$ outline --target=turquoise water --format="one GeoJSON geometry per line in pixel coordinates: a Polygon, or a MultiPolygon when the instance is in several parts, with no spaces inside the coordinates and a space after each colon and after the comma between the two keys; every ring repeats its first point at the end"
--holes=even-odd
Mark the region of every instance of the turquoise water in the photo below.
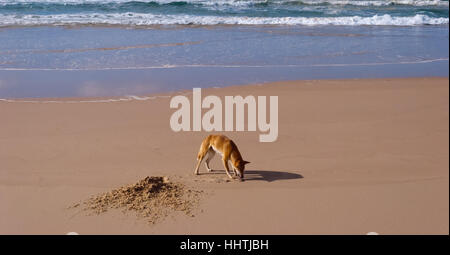
{"type": "Polygon", "coordinates": [[[449,58],[449,1],[434,0],[306,0],[300,1],[278,0],[187,0],[183,1],[161,0],[132,1],[117,0],[0,0],[0,98],[43,97],[72,97],[140,95],[157,92],[175,91],[195,87],[214,87],[285,80],[443,76],[448,78],[449,58]]]}
{"type": "Polygon", "coordinates": [[[408,77],[449,76],[449,33],[448,26],[253,26],[182,27],[174,29],[134,29],[119,27],[79,27],[73,28],[40,26],[28,27],[0,28],[0,98],[45,97],[80,97],[145,95],[149,93],[183,90],[195,87],[215,87],[285,80],[408,77]]]}
{"type": "Polygon", "coordinates": [[[136,26],[167,25],[215,25],[219,24],[264,25],[391,25],[403,26],[436,25],[448,24],[449,18],[449,8],[448,1],[434,0],[329,0],[305,0],[301,1],[283,0],[188,0],[182,1],[160,0],[133,1],[119,0],[0,0],[0,26],[71,25],[113,25],[136,26]]]}

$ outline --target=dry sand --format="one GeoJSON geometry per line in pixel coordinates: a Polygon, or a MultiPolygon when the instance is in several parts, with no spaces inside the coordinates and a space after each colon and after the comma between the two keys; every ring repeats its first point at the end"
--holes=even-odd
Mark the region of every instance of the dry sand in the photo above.
{"type": "MultiPolygon", "coordinates": [[[[370,232],[385,234],[449,234],[449,83],[448,78],[412,78],[363,80],[297,81],[202,90],[203,95],[279,95],[279,137],[275,143],[258,143],[258,132],[237,132],[225,133],[237,143],[245,159],[252,162],[247,167],[246,182],[229,181],[222,170],[208,174],[202,164],[200,177],[192,175],[196,154],[205,132],[172,132],[169,126],[170,109],[168,96],[151,100],[102,103],[39,103],[0,102],[0,234],[62,234],[73,231],[82,234],[362,234],[370,232]],[[147,176],[165,176],[204,191],[193,218],[182,212],[175,212],[156,224],[147,224],[144,220],[119,210],[109,210],[102,214],[88,216],[66,207],[93,196],[141,180],[147,176]]],[[[212,162],[213,169],[223,170],[220,162],[216,157],[212,162]]]]}
{"type": "Polygon", "coordinates": [[[81,210],[91,215],[95,214],[99,215],[113,209],[121,209],[125,213],[133,212],[137,216],[144,219],[150,224],[154,224],[164,219],[174,211],[183,212],[187,215],[194,217],[193,211],[198,203],[199,197],[202,192],[188,188],[183,183],[170,181],[169,178],[160,176],[147,177],[133,184],[126,185],[101,194],[95,195],[85,201],[71,205],[67,208],[81,210]]]}

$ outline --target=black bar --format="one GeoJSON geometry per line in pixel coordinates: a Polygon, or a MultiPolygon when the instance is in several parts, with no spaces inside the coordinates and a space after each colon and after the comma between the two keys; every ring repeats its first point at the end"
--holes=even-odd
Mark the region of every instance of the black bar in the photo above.
{"type": "Polygon", "coordinates": [[[3,250],[8,251],[7,246],[16,252],[28,249],[46,252],[52,251],[65,255],[68,251],[82,254],[96,252],[103,254],[110,252],[128,254],[132,254],[139,251],[143,254],[205,255],[210,254],[223,254],[236,255],[240,254],[257,255],[288,254],[335,254],[339,252],[345,254],[351,253],[358,254],[376,253],[381,254],[396,252],[402,254],[409,252],[428,254],[433,254],[432,251],[443,253],[448,250],[448,244],[449,236],[389,236],[385,235],[371,236],[364,235],[356,236],[337,235],[333,236],[317,236],[269,235],[173,235],[163,235],[149,236],[139,235],[117,236],[97,236],[81,235],[69,236],[62,235],[58,236],[0,236],[0,244],[3,250]],[[263,247],[261,243],[268,243],[263,247]]]}

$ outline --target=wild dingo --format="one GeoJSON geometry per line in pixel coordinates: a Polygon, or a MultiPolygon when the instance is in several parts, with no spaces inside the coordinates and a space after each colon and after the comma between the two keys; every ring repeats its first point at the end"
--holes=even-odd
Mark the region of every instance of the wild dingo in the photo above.
{"type": "Polygon", "coordinates": [[[244,161],[235,143],[227,137],[222,135],[210,135],[204,139],[199,150],[197,158],[197,164],[195,169],[194,174],[198,174],[200,165],[204,157],[207,156],[205,162],[206,167],[209,173],[213,170],[209,166],[209,162],[214,156],[216,152],[222,155],[222,161],[225,168],[226,173],[229,178],[233,179],[229,172],[228,160],[231,160],[234,176],[238,175],[241,181],[245,180],[244,179],[244,175],[245,165],[251,162],[244,161]]]}

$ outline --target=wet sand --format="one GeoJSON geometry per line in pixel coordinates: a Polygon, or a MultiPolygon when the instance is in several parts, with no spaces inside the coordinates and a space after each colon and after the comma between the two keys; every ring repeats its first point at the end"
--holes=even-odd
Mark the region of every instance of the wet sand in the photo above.
{"type": "Polygon", "coordinates": [[[217,156],[212,162],[214,173],[208,173],[202,164],[199,177],[193,175],[197,151],[206,132],[173,132],[168,123],[173,110],[169,108],[170,96],[180,93],[162,94],[154,99],[107,102],[76,102],[87,98],[61,98],[56,100],[42,99],[32,102],[0,101],[0,234],[62,234],[73,231],[82,234],[365,234],[369,232],[384,234],[449,234],[449,78],[409,78],[405,79],[368,79],[297,81],[203,89],[202,95],[279,95],[279,139],[272,143],[259,143],[258,138],[259,132],[223,132],[236,142],[245,160],[251,161],[247,168],[245,182],[228,181],[217,156]],[[117,209],[100,215],[87,216],[67,207],[92,196],[139,180],[148,176],[165,176],[204,191],[194,217],[176,213],[156,224],[149,224],[131,214],[124,214],[117,209]]]}

